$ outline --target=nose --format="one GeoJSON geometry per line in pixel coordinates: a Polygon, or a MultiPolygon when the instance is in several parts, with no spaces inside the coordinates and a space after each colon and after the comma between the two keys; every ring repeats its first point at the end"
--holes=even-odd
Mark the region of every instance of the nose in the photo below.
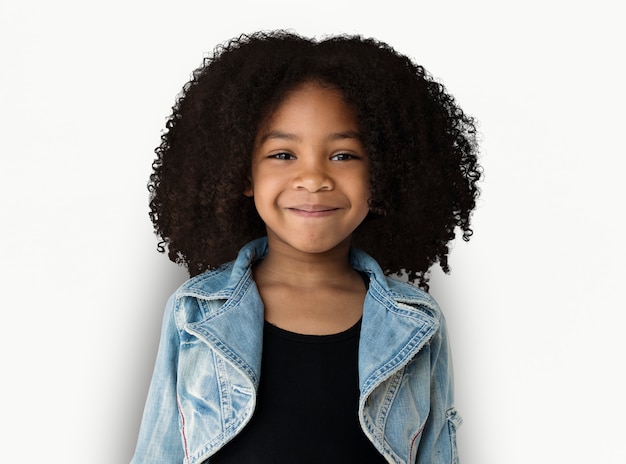
{"type": "Polygon", "coordinates": [[[324,167],[322,162],[318,161],[310,161],[302,164],[301,168],[293,180],[293,187],[299,190],[305,190],[312,193],[320,191],[330,190],[334,189],[335,184],[330,174],[324,167]]]}

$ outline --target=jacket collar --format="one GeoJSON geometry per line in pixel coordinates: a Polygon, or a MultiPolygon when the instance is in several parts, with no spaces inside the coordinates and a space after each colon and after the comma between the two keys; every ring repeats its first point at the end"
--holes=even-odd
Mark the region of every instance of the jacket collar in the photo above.
{"type": "MultiPolygon", "coordinates": [[[[359,369],[360,389],[363,395],[370,391],[385,378],[408,363],[428,341],[439,325],[439,310],[433,299],[425,292],[411,285],[385,277],[378,263],[364,252],[353,248],[350,252],[350,259],[354,268],[366,273],[371,279],[364,306],[359,356],[359,369]]],[[[256,388],[260,375],[263,323],[263,305],[252,276],[251,268],[254,262],[262,258],[267,252],[267,241],[262,237],[244,246],[235,261],[190,281],[181,290],[183,294],[207,301],[209,309],[201,321],[186,326],[187,331],[198,336],[247,373],[256,388]],[[220,304],[210,305],[211,300],[220,304]]]]}

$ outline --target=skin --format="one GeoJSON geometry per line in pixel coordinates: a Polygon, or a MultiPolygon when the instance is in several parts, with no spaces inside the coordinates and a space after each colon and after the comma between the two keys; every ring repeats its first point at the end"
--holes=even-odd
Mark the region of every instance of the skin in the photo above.
{"type": "Polygon", "coordinates": [[[366,288],[360,276],[350,265],[348,257],[351,235],[369,212],[369,162],[358,133],[358,122],[353,108],[344,101],[340,91],[314,83],[306,83],[292,91],[258,132],[253,154],[250,185],[243,194],[254,198],[256,208],[266,225],[269,250],[267,255],[254,269],[255,280],[265,307],[265,320],[280,327],[294,332],[320,335],[340,332],[354,325],[361,317],[366,288]]]}

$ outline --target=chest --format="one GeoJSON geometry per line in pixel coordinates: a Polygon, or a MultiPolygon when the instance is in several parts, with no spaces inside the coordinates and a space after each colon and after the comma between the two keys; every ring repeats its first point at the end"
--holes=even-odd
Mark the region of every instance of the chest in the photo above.
{"type": "Polygon", "coordinates": [[[361,430],[358,417],[359,390],[358,385],[358,351],[360,322],[343,332],[324,336],[305,335],[289,332],[266,323],[264,328],[263,355],[261,375],[254,415],[243,431],[216,453],[210,460],[211,464],[225,464],[245,462],[297,462],[305,464],[323,462],[330,464],[349,462],[359,462],[365,464],[378,464],[386,462],[361,430]]]}

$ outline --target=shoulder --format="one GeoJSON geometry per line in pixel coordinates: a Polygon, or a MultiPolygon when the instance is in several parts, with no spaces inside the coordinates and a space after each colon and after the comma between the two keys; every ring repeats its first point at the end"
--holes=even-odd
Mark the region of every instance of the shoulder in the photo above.
{"type": "Polygon", "coordinates": [[[181,298],[189,296],[207,300],[227,298],[238,292],[241,286],[249,283],[252,279],[251,270],[253,264],[267,253],[267,243],[264,237],[248,243],[240,250],[235,260],[224,264],[214,269],[208,270],[184,282],[175,293],[177,297],[181,298]]]}
{"type": "Polygon", "coordinates": [[[357,269],[367,274],[370,280],[370,293],[389,310],[399,312],[407,311],[407,314],[418,313],[436,321],[441,319],[441,310],[432,296],[418,287],[400,279],[385,275],[377,261],[362,250],[352,248],[350,255],[351,264],[357,269]]]}
{"type": "Polygon", "coordinates": [[[391,277],[387,276],[385,278],[388,289],[389,296],[395,300],[398,304],[410,306],[420,311],[424,312],[431,317],[437,320],[441,319],[442,315],[441,310],[435,299],[430,294],[418,287],[407,282],[401,281],[391,277]]]}
{"type": "Polygon", "coordinates": [[[200,298],[213,298],[227,291],[229,281],[233,272],[233,262],[229,262],[219,267],[202,273],[189,279],[185,282],[175,291],[174,296],[178,298],[188,296],[192,296],[200,298]]]}
{"type": "Polygon", "coordinates": [[[266,239],[262,238],[248,243],[240,251],[236,259],[232,261],[193,277],[182,284],[174,293],[170,299],[171,310],[179,328],[190,322],[196,322],[204,318],[212,312],[220,308],[228,300],[239,301],[253,286],[252,267],[253,263],[264,256],[267,251],[266,239]]]}
{"type": "Polygon", "coordinates": [[[233,288],[230,284],[233,271],[233,263],[231,262],[193,277],[184,282],[171,296],[168,302],[170,317],[174,319],[179,329],[187,324],[204,319],[209,314],[223,305],[233,294],[233,288]]]}

